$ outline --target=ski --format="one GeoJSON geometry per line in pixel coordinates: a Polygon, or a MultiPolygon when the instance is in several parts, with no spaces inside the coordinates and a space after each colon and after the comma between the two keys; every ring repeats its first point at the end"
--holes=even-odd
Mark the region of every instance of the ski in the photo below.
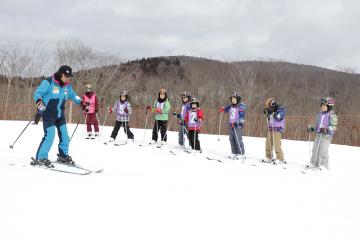
{"type": "Polygon", "coordinates": [[[66,166],[72,168],[76,168],[81,170],[88,171],[90,173],[102,173],[103,171],[103,169],[93,170],[91,170],[76,164],[71,164],[63,163],[59,161],[55,161],[51,163],[56,164],[57,164],[66,166]]]}
{"type": "Polygon", "coordinates": [[[216,161],[222,163],[222,161],[216,158],[214,158],[206,156],[206,157],[207,160],[211,160],[216,161]]]}
{"type": "Polygon", "coordinates": [[[31,158],[33,162],[29,164],[32,165],[35,167],[51,171],[63,173],[77,175],[88,175],[93,171],[81,169],[79,169],[85,171],[83,172],[77,172],[65,170],[54,168],[56,167],[49,168],[49,167],[33,164],[31,164],[37,162],[37,159],[36,161],[33,157],[31,158]]]}
{"type": "Polygon", "coordinates": [[[114,146],[118,146],[127,145],[127,142],[123,143],[114,143],[114,146]]]}

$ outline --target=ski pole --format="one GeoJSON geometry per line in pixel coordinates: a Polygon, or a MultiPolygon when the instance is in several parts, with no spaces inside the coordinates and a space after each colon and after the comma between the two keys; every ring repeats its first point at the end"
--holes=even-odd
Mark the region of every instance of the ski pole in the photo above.
{"type": "Polygon", "coordinates": [[[104,122],[103,120],[102,129],[104,127],[107,119],[108,115],[109,112],[107,110],[107,113],[105,115],[104,122]]]}
{"type": "Polygon", "coordinates": [[[309,145],[308,143],[309,149],[308,147],[309,152],[308,150],[309,154],[309,162],[311,162],[311,136],[309,131],[308,134],[308,141],[309,145]]]}
{"type": "MultiPolygon", "coordinates": [[[[97,112],[95,114],[98,127],[100,123],[97,112]]],[[[95,124],[94,127],[95,129],[95,124]]],[[[99,131],[98,134],[100,131],[99,129],[99,131]]],[[[96,130],[95,133],[96,135],[96,130]]]]}
{"type": "Polygon", "coordinates": [[[244,154],[240,145],[240,144],[237,133],[235,129],[235,125],[233,128],[235,136],[237,141],[238,147],[240,151],[240,154],[243,155],[244,155],[244,154]]]}
{"type": "MultiPolygon", "coordinates": [[[[273,149],[275,153],[276,150],[274,149],[276,149],[274,131],[275,133],[274,128],[274,117],[272,113],[271,117],[272,115],[272,122],[271,120],[272,126],[272,141],[273,139],[272,150],[271,149],[273,155],[273,149]]],[[[274,156],[273,159],[274,161],[274,156]]]]}
{"type": "Polygon", "coordinates": [[[128,137],[127,126],[126,122],[127,124],[127,121],[124,121],[124,125],[126,137],[126,144],[128,141],[128,137]]]}
{"type": "Polygon", "coordinates": [[[145,143],[146,130],[147,126],[148,118],[148,113],[150,108],[149,107],[146,109],[145,118],[145,124],[144,128],[143,141],[143,146],[145,143]]]}
{"type": "Polygon", "coordinates": [[[219,125],[218,132],[218,139],[216,140],[220,141],[220,133],[222,121],[223,115],[223,113],[219,113],[221,114],[219,125]]]}
{"type": "MultiPolygon", "coordinates": [[[[86,134],[88,134],[87,130],[88,120],[88,112],[86,112],[85,115],[85,126],[86,134]]],[[[91,126],[91,122],[90,125],[91,129],[92,127],[91,126]]]]}
{"type": "Polygon", "coordinates": [[[322,136],[321,132],[319,135],[320,135],[318,139],[318,143],[315,157],[314,162],[314,166],[316,166],[316,163],[317,161],[319,166],[320,164],[320,157],[318,161],[317,160],[319,156],[318,156],[320,148],[321,140],[322,136]]]}
{"type": "Polygon", "coordinates": [[[169,131],[171,124],[173,121],[173,115],[170,120],[170,123],[168,125],[165,133],[164,136],[161,141],[164,141],[165,137],[166,139],[167,133],[169,131]]]}
{"type": "Polygon", "coordinates": [[[272,161],[273,159],[273,155],[272,148],[271,139],[269,127],[269,120],[267,116],[266,115],[267,127],[267,135],[268,133],[267,138],[269,142],[269,146],[272,160],[271,158],[272,161]]]}
{"type": "MultiPolygon", "coordinates": [[[[103,130],[108,116],[109,112],[110,111],[106,111],[105,117],[102,125],[101,126],[101,135],[103,135],[103,130]]],[[[100,125],[100,122],[99,123],[100,125]]]]}
{"type": "Polygon", "coordinates": [[[30,120],[22,131],[13,143],[14,144],[9,145],[10,149],[13,149],[15,144],[27,128],[30,124],[32,120],[30,120]]]}
{"type": "Polygon", "coordinates": [[[181,124],[182,129],[183,141],[183,145],[185,148],[185,140],[186,142],[185,133],[188,137],[188,132],[187,132],[185,124],[183,120],[180,121],[182,121],[181,124]]]}
{"type": "Polygon", "coordinates": [[[69,141],[70,143],[77,129],[81,119],[80,117],[73,132],[69,141]]]}
{"type": "MultiPolygon", "coordinates": [[[[319,136],[320,134],[317,147],[315,158],[314,161],[314,166],[316,166],[316,162],[319,156],[318,156],[320,148],[321,140],[323,134],[320,131],[319,136]]],[[[323,127],[323,122],[324,118],[322,115],[318,129],[321,129],[322,125],[323,127]]],[[[320,167],[320,159],[319,157],[318,164],[320,167]]]]}

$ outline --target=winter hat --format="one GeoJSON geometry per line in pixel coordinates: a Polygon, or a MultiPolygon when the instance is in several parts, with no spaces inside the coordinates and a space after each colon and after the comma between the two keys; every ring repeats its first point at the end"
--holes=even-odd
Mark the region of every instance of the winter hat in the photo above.
{"type": "Polygon", "coordinates": [[[64,65],[60,67],[58,71],[58,72],[63,74],[67,77],[73,77],[72,70],[72,68],[70,66],[64,65]]]}

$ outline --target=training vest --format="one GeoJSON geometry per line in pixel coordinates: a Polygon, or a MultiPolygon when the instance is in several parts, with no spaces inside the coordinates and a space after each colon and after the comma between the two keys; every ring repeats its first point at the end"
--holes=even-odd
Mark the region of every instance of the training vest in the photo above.
{"type": "Polygon", "coordinates": [[[190,110],[189,112],[189,116],[188,127],[190,128],[199,129],[201,127],[201,123],[197,120],[199,120],[198,117],[198,111],[199,110],[195,111],[190,110]]]}
{"type": "Polygon", "coordinates": [[[332,113],[333,112],[329,111],[325,113],[321,112],[319,113],[318,118],[316,129],[316,132],[319,133],[320,133],[320,128],[329,128],[330,124],[330,116],[332,113]]]}
{"type": "Polygon", "coordinates": [[[92,94],[90,98],[85,94],[84,97],[84,99],[86,106],[89,106],[89,110],[88,113],[93,113],[95,112],[96,102],[96,94],[92,94]]]}

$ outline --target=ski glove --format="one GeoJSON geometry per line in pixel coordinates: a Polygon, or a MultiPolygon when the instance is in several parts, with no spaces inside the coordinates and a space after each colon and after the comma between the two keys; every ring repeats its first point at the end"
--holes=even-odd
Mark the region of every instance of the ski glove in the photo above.
{"type": "Polygon", "coordinates": [[[108,112],[110,113],[114,112],[113,111],[111,107],[108,107],[108,112]]]}
{"type": "Polygon", "coordinates": [[[223,106],[219,109],[219,113],[220,112],[224,113],[225,111],[225,107],[223,106]]]}
{"type": "Polygon", "coordinates": [[[38,110],[43,111],[45,110],[45,105],[44,105],[42,100],[40,99],[39,98],[36,102],[37,108],[38,110]]]}
{"type": "Polygon", "coordinates": [[[315,130],[315,128],[310,125],[307,127],[307,132],[314,132],[315,130]]]}
{"type": "Polygon", "coordinates": [[[320,133],[326,134],[330,132],[328,128],[320,128],[320,133]]]}
{"type": "Polygon", "coordinates": [[[124,109],[125,114],[126,113],[130,112],[129,111],[127,107],[124,109]]]}
{"type": "Polygon", "coordinates": [[[157,113],[161,113],[163,111],[159,108],[158,108],[154,111],[157,113]]]}

